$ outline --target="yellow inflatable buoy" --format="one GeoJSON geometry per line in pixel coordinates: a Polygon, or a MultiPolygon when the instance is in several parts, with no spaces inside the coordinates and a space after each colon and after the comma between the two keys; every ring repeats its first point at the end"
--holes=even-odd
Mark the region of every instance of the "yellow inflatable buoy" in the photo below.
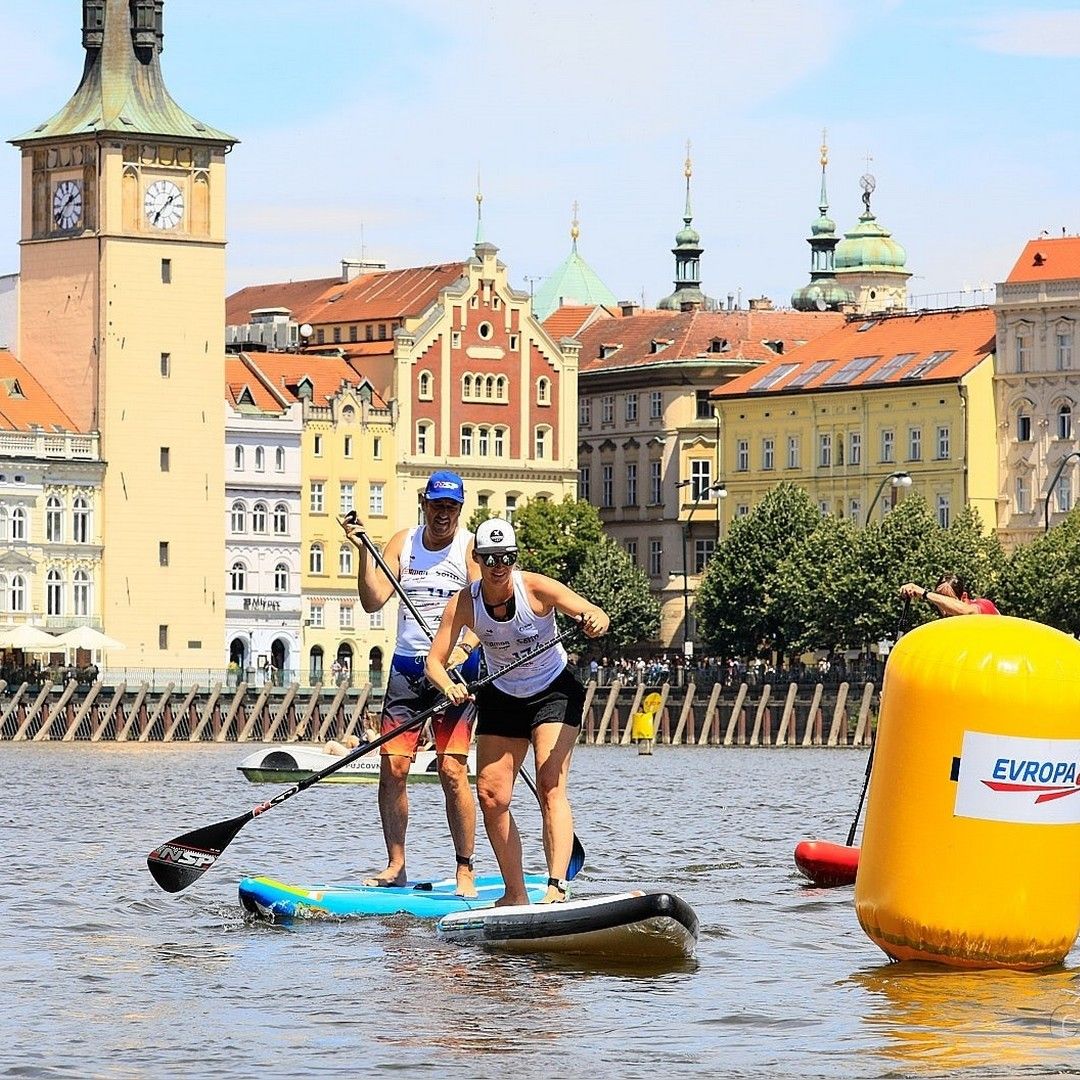
{"type": "Polygon", "coordinates": [[[855,895],[856,914],[866,934],[892,958],[930,960],[954,966],[1033,969],[1061,963],[1075,942],[1080,922],[1080,642],[1045,625],[1008,617],[967,616],[942,619],[902,637],[888,661],[855,895]]]}
{"type": "Polygon", "coordinates": [[[653,740],[655,733],[655,715],[661,704],[661,694],[652,692],[646,695],[642,703],[643,711],[637,713],[632,717],[631,736],[633,741],[646,740],[653,740]]]}

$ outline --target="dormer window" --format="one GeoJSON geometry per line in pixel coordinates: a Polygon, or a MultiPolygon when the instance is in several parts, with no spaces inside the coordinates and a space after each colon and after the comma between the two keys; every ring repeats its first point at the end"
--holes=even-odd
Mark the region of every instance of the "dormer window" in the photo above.
{"type": "Polygon", "coordinates": [[[674,342],[656,339],[653,339],[650,346],[650,351],[653,355],[661,352],[672,344],[674,342]]]}
{"type": "Polygon", "coordinates": [[[1042,267],[1045,263],[1045,258],[1042,253],[1036,252],[1033,258],[1033,265],[1036,267],[1042,267]]]}
{"type": "Polygon", "coordinates": [[[601,344],[599,351],[599,359],[606,359],[613,355],[618,350],[619,346],[614,344],[601,344]]]}
{"type": "Polygon", "coordinates": [[[715,338],[710,341],[709,350],[710,353],[720,353],[728,351],[729,347],[729,343],[727,339],[719,338],[715,338]]]}

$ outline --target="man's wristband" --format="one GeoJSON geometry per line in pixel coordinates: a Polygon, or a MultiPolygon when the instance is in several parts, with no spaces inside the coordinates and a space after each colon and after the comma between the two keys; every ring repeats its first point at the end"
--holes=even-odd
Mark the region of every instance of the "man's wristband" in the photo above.
{"type": "Polygon", "coordinates": [[[922,596],[923,600],[928,600],[929,593],[932,591],[925,587],[922,591],[922,596]]]}
{"type": "Polygon", "coordinates": [[[471,655],[473,651],[474,646],[470,644],[465,643],[461,643],[459,646],[467,655],[471,655]]]}

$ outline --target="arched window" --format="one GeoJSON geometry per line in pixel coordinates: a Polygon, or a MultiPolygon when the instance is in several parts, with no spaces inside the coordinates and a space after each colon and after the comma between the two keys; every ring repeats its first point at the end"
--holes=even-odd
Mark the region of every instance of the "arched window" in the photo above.
{"type": "Polygon", "coordinates": [[[24,507],[16,507],[11,511],[10,528],[10,540],[14,542],[26,541],[28,539],[27,532],[27,513],[24,507]]]}
{"type": "Polygon", "coordinates": [[[26,581],[22,574],[15,574],[11,579],[9,595],[10,607],[10,611],[15,612],[24,612],[26,609],[26,581]]]}
{"type": "Polygon", "coordinates": [[[89,616],[91,609],[91,583],[89,573],[85,570],[79,570],[74,573],[73,586],[73,597],[74,615],[79,616],[89,616]]]}
{"type": "Polygon", "coordinates": [[[77,543],[90,543],[90,510],[89,503],[85,496],[80,495],[75,498],[73,506],[73,540],[77,543]]]}
{"type": "Polygon", "coordinates": [[[240,471],[244,469],[244,447],[238,444],[234,449],[234,466],[235,470],[240,471]]]}
{"type": "Polygon", "coordinates": [[[244,503],[240,501],[234,501],[231,506],[230,519],[230,527],[232,534],[241,534],[245,531],[246,525],[246,509],[244,503]]]}
{"type": "Polygon", "coordinates": [[[241,561],[237,561],[232,564],[230,575],[230,587],[232,592],[241,592],[245,591],[246,585],[246,569],[244,565],[241,561]]]}
{"type": "Polygon", "coordinates": [[[8,541],[10,537],[10,513],[7,507],[0,506],[0,541],[8,541]]]}
{"type": "Polygon", "coordinates": [[[289,569],[286,563],[282,562],[277,564],[274,571],[274,588],[275,592],[282,593],[288,592],[289,588],[289,569]]]}
{"type": "Polygon", "coordinates": [[[487,427],[480,427],[478,430],[478,454],[481,456],[488,456],[490,451],[490,429],[487,427]]]}
{"type": "Polygon", "coordinates": [[[507,429],[502,427],[496,427],[493,433],[493,452],[495,457],[501,458],[505,456],[506,436],[507,429]]]}
{"type": "Polygon", "coordinates": [[[433,379],[431,373],[427,371],[423,371],[419,373],[417,384],[418,390],[418,397],[423,400],[430,400],[432,396],[433,379]]]}
{"type": "Polygon", "coordinates": [[[339,550],[339,573],[343,575],[351,575],[353,571],[353,562],[352,553],[354,549],[352,543],[343,543],[339,550]]]}
{"type": "Polygon", "coordinates": [[[485,381],[485,398],[490,399],[494,399],[495,389],[495,377],[489,375],[485,381]]]}
{"type": "Polygon", "coordinates": [[[545,459],[549,456],[550,440],[549,442],[550,428],[543,426],[539,426],[535,429],[534,436],[534,455],[536,459],[545,459]]]}
{"type": "Polygon", "coordinates": [[[63,542],[63,506],[59,497],[52,495],[46,501],[46,540],[52,542],[63,542]]]}
{"type": "Polygon", "coordinates": [[[1072,439],[1072,412],[1070,403],[1063,403],[1059,408],[1057,414],[1057,438],[1065,440],[1072,439]]]}
{"type": "Polygon", "coordinates": [[[538,405],[548,405],[550,402],[550,380],[546,377],[540,377],[537,382],[537,396],[536,400],[538,405]]]}
{"type": "Polygon", "coordinates": [[[310,650],[309,657],[309,682],[313,684],[321,682],[323,676],[324,664],[324,649],[320,646],[315,646],[310,650]]]}
{"type": "Polygon", "coordinates": [[[505,376],[498,376],[496,384],[496,398],[501,401],[506,401],[508,397],[508,378],[505,376]]]}
{"type": "Polygon", "coordinates": [[[48,615],[63,615],[63,588],[62,575],[58,569],[53,568],[48,571],[46,582],[46,611],[48,615]]]}
{"type": "Polygon", "coordinates": [[[255,470],[258,472],[263,472],[265,468],[265,449],[261,446],[255,447],[255,470]]]}
{"type": "Polygon", "coordinates": [[[285,451],[283,447],[277,447],[275,451],[275,470],[279,473],[284,472],[286,459],[285,451]]]}
{"type": "Polygon", "coordinates": [[[462,396],[465,401],[471,399],[473,391],[473,378],[471,374],[467,373],[462,377],[462,396]]]}
{"type": "Polygon", "coordinates": [[[416,426],[416,453],[419,455],[427,455],[433,451],[432,436],[432,423],[427,420],[420,420],[416,426]]]}
{"type": "Polygon", "coordinates": [[[323,548],[321,544],[316,542],[312,544],[309,553],[309,571],[313,574],[323,574],[323,548]]]}
{"type": "Polygon", "coordinates": [[[285,535],[288,530],[288,509],[285,503],[280,503],[275,505],[273,515],[273,532],[277,535],[285,535]]]}
{"type": "Polygon", "coordinates": [[[261,502],[257,502],[253,507],[252,518],[252,529],[254,533],[263,534],[267,533],[267,507],[265,503],[261,502]]]}
{"type": "Polygon", "coordinates": [[[1019,442],[1031,442],[1033,437],[1030,404],[1026,402],[1022,402],[1017,409],[1016,418],[1016,440],[1019,442]]]}

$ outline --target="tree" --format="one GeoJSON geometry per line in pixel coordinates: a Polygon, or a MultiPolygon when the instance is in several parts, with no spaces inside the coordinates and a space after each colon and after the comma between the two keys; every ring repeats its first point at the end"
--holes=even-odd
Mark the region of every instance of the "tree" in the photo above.
{"type": "Polygon", "coordinates": [[[1039,621],[1074,635],[1080,635],[1080,574],[1076,571],[1080,564],[1080,508],[1076,508],[1062,522],[1030,544],[1016,548],[1007,559],[1000,576],[996,601],[1002,613],[1039,621]]]}
{"type": "Polygon", "coordinates": [[[697,597],[698,626],[704,646],[722,655],[756,655],[762,647],[785,652],[793,629],[788,615],[785,585],[776,572],[788,552],[810,535],[820,522],[822,516],[803,488],[784,481],[771,490],[753,512],[732,522],[728,534],[708,563],[697,597]]]}
{"type": "Polygon", "coordinates": [[[568,495],[560,503],[536,500],[529,501],[515,513],[513,523],[517,538],[522,568],[549,576],[563,582],[570,582],[582,566],[589,553],[600,545],[605,536],[601,519],[596,508],[586,501],[577,500],[568,495]]]}
{"type": "Polygon", "coordinates": [[[611,629],[606,639],[613,648],[622,648],[657,638],[660,622],[660,603],[651,593],[648,577],[615,541],[606,538],[588,553],[580,569],[570,582],[570,587],[586,599],[602,607],[611,618],[611,629]]]}

